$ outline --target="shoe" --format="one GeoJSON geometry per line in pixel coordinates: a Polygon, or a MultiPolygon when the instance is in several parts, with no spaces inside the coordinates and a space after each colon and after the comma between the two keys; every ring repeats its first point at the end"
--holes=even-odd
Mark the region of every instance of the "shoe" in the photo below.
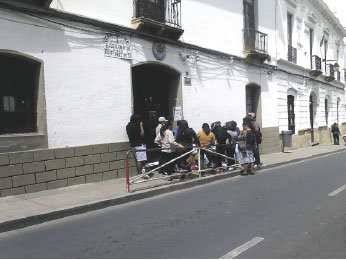
{"type": "Polygon", "coordinates": [[[234,170],[234,167],[231,166],[227,169],[230,171],[234,170]]]}

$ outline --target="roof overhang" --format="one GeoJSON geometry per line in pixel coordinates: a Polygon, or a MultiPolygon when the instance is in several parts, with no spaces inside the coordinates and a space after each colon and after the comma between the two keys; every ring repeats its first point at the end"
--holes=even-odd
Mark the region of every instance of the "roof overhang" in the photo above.
{"type": "Polygon", "coordinates": [[[43,8],[49,8],[51,3],[54,0],[14,0],[14,1],[28,5],[32,5],[43,8]]]}

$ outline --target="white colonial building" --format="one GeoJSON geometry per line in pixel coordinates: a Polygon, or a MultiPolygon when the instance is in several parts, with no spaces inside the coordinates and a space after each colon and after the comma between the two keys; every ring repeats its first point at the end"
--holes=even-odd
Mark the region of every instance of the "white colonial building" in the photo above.
{"type": "Polygon", "coordinates": [[[176,119],[185,118],[195,130],[199,130],[203,122],[226,121],[236,120],[239,126],[247,112],[256,112],[264,135],[262,153],[280,151],[280,134],[282,130],[293,130],[295,147],[308,145],[312,142],[330,142],[328,128],[333,122],[346,123],[346,112],[343,52],[345,31],[338,20],[321,0],[155,0],[0,0],[0,66],[2,75],[0,79],[1,151],[14,151],[41,148],[56,148],[120,142],[128,141],[125,128],[132,113],[139,113],[144,120],[149,143],[153,138],[152,129],[158,117],[162,115],[176,119]]]}

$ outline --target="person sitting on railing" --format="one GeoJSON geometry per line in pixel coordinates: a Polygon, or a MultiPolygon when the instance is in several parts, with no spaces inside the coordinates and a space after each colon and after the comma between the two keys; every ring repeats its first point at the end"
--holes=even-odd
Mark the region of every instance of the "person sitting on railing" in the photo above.
{"type": "MultiPolygon", "coordinates": [[[[202,126],[202,130],[197,133],[197,136],[199,140],[201,147],[202,148],[206,149],[211,150],[211,146],[215,145],[215,136],[211,131],[209,126],[206,122],[202,126]]],[[[210,166],[213,167],[214,161],[213,154],[207,152],[203,150],[201,150],[200,155],[201,156],[200,161],[201,165],[201,169],[204,169],[205,163],[204,157],[206,157],[207,161],[206,166],[210,166]]]]}
{"type": "MultiPolygon", "coordinates": [[[[159,134],[155,137],[155,143],[159,145],[162,148],[183,148],[185,147],[181,145],[175,141],[172,130],[170,129],[170,125],[171,124],[167,123],[161,126],[159,134]]],[[[166,149],[161,151],[161,157],[160,161],[161,165],[160,166],[168,162],[174,158],[175,153],[175,149],[166,149]]],[[[165,175],[170,175],[173,173],[174,169],[174,162],[163,167],[161,173],[165,175]]]]}

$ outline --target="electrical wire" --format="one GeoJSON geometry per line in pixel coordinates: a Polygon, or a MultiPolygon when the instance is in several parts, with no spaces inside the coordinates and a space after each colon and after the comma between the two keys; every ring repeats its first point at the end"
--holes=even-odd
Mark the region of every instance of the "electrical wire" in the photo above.
{"type": "MultiPolygon", "coordinates": [[[[307,76],[287,71],[272,65],[267,64],[263,65],[250,63],[240,57],[228,54],[220,53],[216,53],[219,51],[208,50],[213,51],[213,55],[200,52],[200,49],[193,48],[192,45],[180,42],[179,44],[173,47],[174,49],[184,44],[184,51],[195,60],[190,62],[190,65],[195,65],[199,62],[198,66],[209,71],[211,70],[234,69],[230,61],[237,61],[244,65],[259,67],[260,71],[260,78],[262,74],[262,68],[269,70],[281,72],[303,78],[329,86],[335,86],[307,76]],[[204,64],[211,65],[220,66],[220,63],[225,65],[220,67],[214,67],[216,68],[201,65],[202,61],[204,64]]],[[[118,30],[107,31],[98,27],[97,31],[87,29],[56,21],[36,15],[29,11],[20,11],[28,16],[44,21],[61,26],[65,29],[57,28],[31,23],[16,20],[10,18],[0,17],[1,20],[23,24],[36,27],[75,33],[85,32],[87,35],[100,36],[104,36],[106,35],[115,36],[119,34],[129,34],[131,37],[137,33],[126,32],[118,30]],[[65,28],[74,29],[72,30],[67,30],[65,28]]],[[[141,46],[141,48],[134,47],[136,46],[131,44],[131,50],[137,51],[144,50],[151,50],[150,47],[141,46]]],[[[172,53],[180,55],[183,52],[174,50],[167,50],[167,53],[172,53]]],[[[227,73],[225,74],[216,74],[220,76],[232,76],[227,73]]],[[[12,10],[13,9],[0,6],[0,9],[12,10]]],[[[67,20],[76,23],[76,21],[64,18],[67,20]]],[[[206,49],[205,48],[197,46],[202,49],[206,49]]]]}

